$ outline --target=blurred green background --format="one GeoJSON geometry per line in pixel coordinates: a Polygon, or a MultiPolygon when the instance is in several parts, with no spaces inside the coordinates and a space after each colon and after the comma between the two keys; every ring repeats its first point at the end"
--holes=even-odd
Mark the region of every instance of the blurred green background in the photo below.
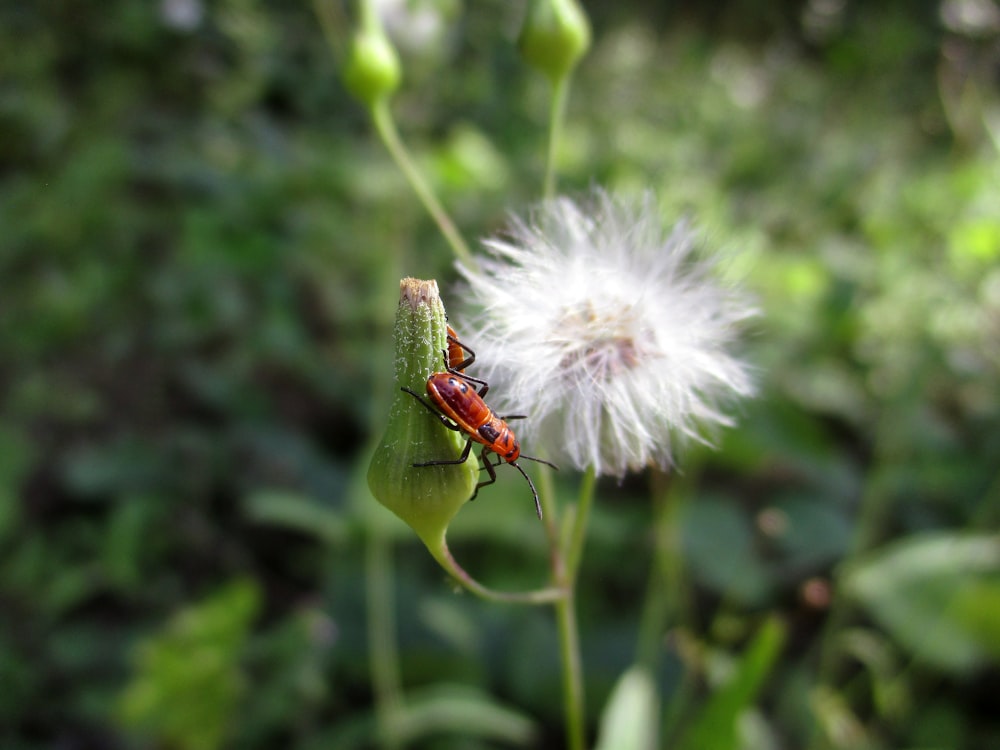
{"type": "MultiPolygon", "coordinates": [[[[365,592],[368,533],[364,466],[390,393],[390,330],[399,277],[438,278],[454,320],[463,319],[450,252],[338,81],[336,59],[310,5],[255,0],[51,1],[0,7],[0,748],[346,748],[374,746],[365,592]]],[[[740,707],[756,748],[801,748],[824,725],[829,747],[1000,748],[1000,540],[1000,9],[992,0],[654,3],[586,1],[596,38],[575,79],[562,161],[562,190],[654,191],[670,215],[689,214],[733,258],[765,312],[745,340],[762,389],[714,454],[690,454],[689,497],[679,520],[685,562],[683,615],[656,680],[667,700],[683,688],[691,713],[711,691],[713,670],[732,663],[764,617],[778,616],[789,635],[758,696],[740,707]],[[823,650],[840,653],[825,700],[806,702],[823,650]],[[830,585],[848,602],[830,617],[830,585]]],[[[546,141],[547,87],[515,54],[521,2],[426,2],[395,25],[406,81],[392,106],[407,141],[467,238],[486,236],[539,195],[546,141]]],[[[400,669],[407,692],[468,720],[455,731],[419,731],[414,748],[557,747],[562,742],[558,667],[551,613],[457,598],[415,537],[393,524],[400,669]]],[[[650,562],[648,476],[600,485],[579,599],[591,724],[632,655],[650,562]]],[[[449,538],[462,564],[495,587],[528,588],[544,580],[545,540],[515,475],[462,512],[449,538]]]]}

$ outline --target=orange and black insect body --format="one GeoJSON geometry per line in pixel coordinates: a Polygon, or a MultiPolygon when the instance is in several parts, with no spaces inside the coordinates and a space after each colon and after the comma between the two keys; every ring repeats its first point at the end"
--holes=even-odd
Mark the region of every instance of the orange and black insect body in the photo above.
{"type": "Polygon", "coordinates": [[[464,373],[465,368],[473,362],[476,356],[470,352],[470,358],[466,359],[466,350],[458,339],[455,330],[449,325],[447,325],[447,342],[448,346],[447,350],[448,368],[456,370],[460,373],[464,373]]]}
{"type": "Polygon", "coordinates": [[[459,459],[414,463],[415,467],[461,464],[468,460],[473,441],[482,445],[481,458],[490,479],[478,483],[470,500],[475,498],[480,488],[496,482],[496,472],[488,454],[495,453],[498,457],[496,467],[503,461],[515,467],[527,481],[532,491],[538,517],[543,517],[537,492],[530,478],[516,462],[520,458],[543,463],[554,468],[559,468],[545,460],[521,454],[519,442],[505,420],[522,419],[523,415],[498,416],[482,399],[490,388],[485,381],[464,374],[464,370],[475,361],[475,353],[457,340],[449,325],[448,334],[449,349],[444,352],[446,371],[429,375],[426,386],[430,403],[409,388],[400,389],[413,396],[451,430],[463,432],[469,437],[459,459]]]}

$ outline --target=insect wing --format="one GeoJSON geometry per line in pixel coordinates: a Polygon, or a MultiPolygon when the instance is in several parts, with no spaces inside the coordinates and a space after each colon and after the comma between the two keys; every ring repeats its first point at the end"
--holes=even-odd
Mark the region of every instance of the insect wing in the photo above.
{"type": "Polygon", "coordinates": [[[477,429],[492,418],[492,412],[475,390],[461,378],[445,373],[437,373],[429,377],[427,384],[428,396],[441,413],[453,421],[475,441],[484,443],[477,429]]]}

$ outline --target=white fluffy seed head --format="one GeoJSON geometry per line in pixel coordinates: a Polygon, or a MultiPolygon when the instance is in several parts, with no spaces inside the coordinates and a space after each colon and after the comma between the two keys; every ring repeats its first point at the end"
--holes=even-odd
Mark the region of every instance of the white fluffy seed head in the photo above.
{"type": "Polygon", "coordinates": [[[564,198],[541,205],[527,222],[515,218],[507,238],[486,240],[487,253],[477,269],[459,268],[468,284],[467,297],[477,314],[466,337],[478,354],[476,369],[491,383],[490,402],[499,413],[516,412],[529,415],[516,428],[524,446],[580,469],[593,467],[598,475],[620,475],[653,464],[665,467],[672,463],[672,442],[679,437],[704,441],[713,426],[732,423],[722,409],[727,402],[753,392],[746,365],[727,351],[734,341],[739,323],[756,312],[745,298],[714,275],[712,260],[696,250],[695,235],[683,221],[665,233],[652,197],[628,205],[598,190],[584,205],[564,198]]]}

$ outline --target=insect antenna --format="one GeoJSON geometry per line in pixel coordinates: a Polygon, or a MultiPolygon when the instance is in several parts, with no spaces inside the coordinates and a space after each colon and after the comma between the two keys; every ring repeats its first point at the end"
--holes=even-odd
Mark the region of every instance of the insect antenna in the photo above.
{"type": "Polygon", "coordinates": [[[558,467],[552,463],[548,461],[543,459],[529,456],[522,453],[519,455],[519,459],[524,459],[531,460],[535,462],[544,464],[558,471],[558,467]]]}
{"type": "Polygon", "coordinates": [[[541,521],[542,517],[542,510],[538,494],[532,481],[525,471],[515,462],[510,462],[510,465],[515,467],[524,477],[528,483],[533,495],[537,516],[541,521]]]}
{"type": "MultiPolygon", "coordinates": [[[[525,471],[515,462],[510,462],[510,465],[514,466],[524,477],[527,481],[532,491],[536,508],[536,512],[539,519],[542,519],[542,511],[537,491],[532,481],[525,471]]],[[[529,456],[524,454],[520,454],[519,459],[525,459],[544,464],[554,469],[558,470],[557,466],[546,460],[529,456]]]]}

